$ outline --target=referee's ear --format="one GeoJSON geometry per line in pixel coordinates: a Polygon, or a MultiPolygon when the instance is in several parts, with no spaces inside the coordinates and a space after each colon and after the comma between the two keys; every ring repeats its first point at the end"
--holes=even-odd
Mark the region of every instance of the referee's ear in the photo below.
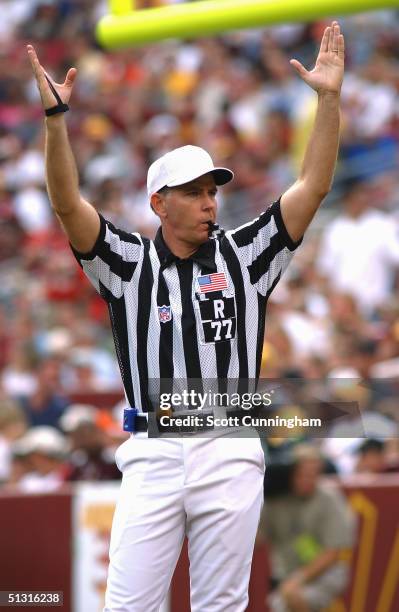
{"type": "Polygon", "coordinates": [[[158,193],[154,193],[151,197],[150,204],[151,208],[156,215],[161,219],[166,217],[165,200],[165,199],[163,195],[157,192],[158,193]]]}

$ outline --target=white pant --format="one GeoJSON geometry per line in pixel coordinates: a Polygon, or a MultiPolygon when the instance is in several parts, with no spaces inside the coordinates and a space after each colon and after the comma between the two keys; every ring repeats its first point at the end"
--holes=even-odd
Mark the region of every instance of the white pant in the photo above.
{"type": "Polygon", "coordinates": [[[206,437],[172,438],[147,438],[147,434],[137,433],[117,449],[116,461],[123,474],[120,494],[113,521],[110,549],[110,563],[104,612],[157,612],[168,591],[186,534],[189,542],[191,605],[191,612],[240,612],[246,609],[248,602],[248,586],[255,538],[263,502],[264,455],[259,438],[206,437]]]}

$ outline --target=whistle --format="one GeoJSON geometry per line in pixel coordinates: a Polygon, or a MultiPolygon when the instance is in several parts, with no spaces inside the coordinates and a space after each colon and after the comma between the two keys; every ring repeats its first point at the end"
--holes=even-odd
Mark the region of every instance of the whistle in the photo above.
{"type": "Polygon", "coordinates": [[[208,222],[209,230],[209,237],[213,237],[215,238],[220,235],[224,233],[224,230],[216,223],[214,223],[211,221],[208,222]]]}

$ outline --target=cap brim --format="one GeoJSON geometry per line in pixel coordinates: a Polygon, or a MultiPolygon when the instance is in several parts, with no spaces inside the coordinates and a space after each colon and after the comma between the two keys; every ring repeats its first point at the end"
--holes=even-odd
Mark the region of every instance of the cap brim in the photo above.
{"type": "Polygon", "coordinates": [[[173,181],[167,184],[168,187],[175,187],[183,185],[192,181],[206,174],[213,174],[215,181],[216,185],[220,186],[232,181],[234,177],[234,173],[230,170],[226,168],[222,167],[217,167],[212,169],[207,172],[193,175],[181,182],[173,181]]]}
{"type": "Polygon", "coordinates": [[[212,174],[214,175],[216,184],[218,185],[222,185],[226,184],[234,179],[234,173],[230,170],[226,168],[220,167],[213,169],[212,174]]]}

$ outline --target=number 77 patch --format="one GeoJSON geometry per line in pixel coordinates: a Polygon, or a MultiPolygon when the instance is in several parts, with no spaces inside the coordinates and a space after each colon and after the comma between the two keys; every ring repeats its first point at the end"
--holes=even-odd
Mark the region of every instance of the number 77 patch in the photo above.
{"type": "Polygon", "coordinates": [[[211,343],[230,340],[236,337],[236,321],[235,302],[233,297],[221,297],[199,301],[200,314],[204,333],[204,339],[206,343],[211,343]]]}

